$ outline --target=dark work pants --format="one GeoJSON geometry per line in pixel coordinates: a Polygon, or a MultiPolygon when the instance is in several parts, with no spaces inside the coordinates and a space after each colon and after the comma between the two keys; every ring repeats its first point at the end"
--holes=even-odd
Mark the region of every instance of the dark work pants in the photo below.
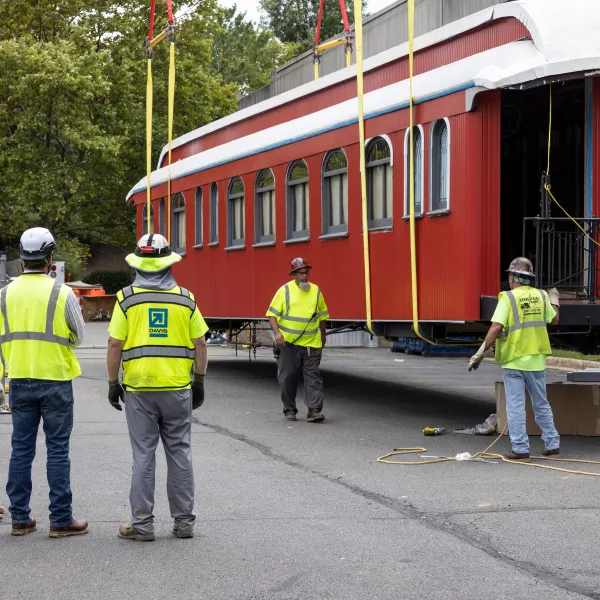
{"type": "Polygon", "coordinates": [[[303,347],[287,343],[281,350],[278,360],[278,380],[281,386],[281,396],[284,414],[289,411],[297,413],[296,402],[296,397],[299,379],[302,373],[304,380],[305,402],[309,411],[316,410],[321,412],[323,405],[323,383],[319,368],[322,354],[322,349],[303,347]]]}

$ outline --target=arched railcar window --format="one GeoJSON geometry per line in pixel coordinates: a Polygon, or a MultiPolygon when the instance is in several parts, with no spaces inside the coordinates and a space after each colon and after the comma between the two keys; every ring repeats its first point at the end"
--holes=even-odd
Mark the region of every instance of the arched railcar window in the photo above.
{"type": "Polygon", "coordinates": [[[298,160],[290,164],[287,177],[287,239],[294,239],[309,237],[309,179],[308,168],[306,164],[303,160],[298,160]]]}
{"type": "MultiPolygon", "coordinates": [[[[415,215],[423,215],[423,198],[424,188],[423,181],[424,177],[423,168],[424,141],[422,131],[419,126],[414,126],[413,131],[414,167],[414,179],[415,215]]],[[[405,214],[407,217],[410,213],[409,205],[410,199],[410,139],[409,130],[407,130],[405,138],[405,214]]]]}
{"type": "Polygon", "coordinates": [[[435,122],[432,129],[431,140],[431,158],[430,162],[431,176],[431,184],[430,209],[432,212],[441,211],[449,210],[450,149],[450,140],[448,123],[444,118],[435,122]]]}
{"type": "Polygon", "coordinates": [[[198,247],[202,246],[203,241],[202,232],[202,189],[198,187],[195,194],[195,246],[198,247]]]}
{"type": "Polygon", "coordinates": [[[275,182],[273,173],[271,169],[266,169],[261,171],[257,174],[255,188],[255,237],[256,243],[266,243],[275,241],[275,182]]]}
{"type": "Polygon", "coordinates": [[[348,229],[348,168],[346,154],[340,149],[329,152],[326,156],[323,165],[323,234],[345,233],[348,229]]]}
{"type": "Polygon", "coordinates": [[[142,225],[141,230],[143,235],[147,234],[148,232],[153,233],[154,231],[154,211],[152,203],[150,205],[150,223],[148,228],[148,204],[146,201],[144,204],[142,216],[142,225]]]}
{"type": "Polygon", "coordinates": [[[367,199],[369,229],[392,226],[392,176],[391,149],[385,138],[377,137],[368,144],[366,151],[367,199]]]}
{"type": "Polygon", "coordinates": [[[172,232],[171,239],[171,246],[177,253],[184,253],[186,248],[186,210],[185,199],[182,193],[177,193],[172,200],[172,223],[171,228],[172,232]]]}
{"type": "Polygon", "coordinates": [[[245,245],[244,226],[244,185],[241,177],[235,177],[230,182],[228,190],[228,247],[241,246],[245,245]]]}
{"type": "Polygon", "coordinates": [[[210,190],[210,227],[209,236],[210,244],[218,244],[218,189],[216,183],[212,183],[210,190]]]}

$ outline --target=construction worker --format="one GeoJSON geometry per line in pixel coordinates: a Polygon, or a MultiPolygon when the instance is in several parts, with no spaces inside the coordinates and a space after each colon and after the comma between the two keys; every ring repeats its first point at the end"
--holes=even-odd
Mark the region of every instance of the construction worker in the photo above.
{"type": "Polygon", "coordinates": [[[296,421],[296,397],[299,377],[302,372],[304,380],[305,402],[308,409],[307,422],[322,422],[325,418],[321,411],[323,406],[323,383],[319,368],[323,349],[326,342],[326,319],[330,316],[322,292],[316,285],[309,283],[309,272],[312,267],[302,258],[294,258],[291,263],[290,274],[295,278],[281,287],[276,293],[266,314],[275,335],[275,343],[278,350],[278,379],[281,386],[281,397],[283,404],[283,412],[287,420],[296,421]]]}
{"type": "Polygon", "coordinates": [[[50,537],[62,537],[87,534],[89,524],[83,520],[74,520],[72,516],[72,493],[70,485],[69,442],[73,424],[73,408],[74,402],[72,380],[80,374],[80,366],[71,348],[81,343],[84,333],[84,323],[80,307],[74,294],[68,287],[48,276],[56,243],[48,229],[38,227],[24,231],[20,241],[20,256],[24,263],[24,273],[0,291],[0,341],[3,358],[11,377],[10,402],[13,423],[12,448],[6,489],[9,500],[13,535],[20,536],[36,531],[36,521],[30,517],[31,475],[39,424],[43,420],[47,451],[47,476],[50,489],[50,537]]]}
{"type": "Polygon", "coordinates": [[[160,437],[166,454],[168,471],[167,490],[171,513],[174,520],[173,533],[180,538],[192,538],[194,526],[194,479],[191,448],[191,426],[192,410],[201,406],[204,400],[204,380],[207,364],[207,348],[204,336],[208,328],[198,309],[193,294],[178,286],[171,271],[171,266],[181,260],[181,256],[171,251],[166,239],[160,234],[148,234],[140,239],[134,253],[126,256],[126,262],[137,271],[133,285],[119,291],[110,326],[107,359],[109,386],[108,400],[116,410],[122,410],[120,401],[124,402],[133,456],[133,468],[130,495],[132,522],[122,525],[119,530],[119,537],[140,541],[154,541],[155,452],[160,437]],[[123,384],[118,381],[121,361],[124,369],[123,384]]]}
{"type": "Polygon", "coordinates": [[[536,421],[542,432],[542,439],[545,445],[543,456],[559,455],[559,435],[554,425],[552,411],[547,399],[546,388],[546,356],[552,354],[546,324],[557,325],[559,318],[559,296],[555,287],[547,292],[532,287],[535,277],[532,264],[527,258],[520,257],[513,260],[508,269],[510,291],[500,293],[497,307],[492,318],[492,324],[482,345],[469,362],[468,370],[477,369],[483,358],[483,354],[496,342],[495,359],[503,368],[508,426],[513,450],[505,456],[512,460],[529,459],[529,440],[526,432],[525,387],[529,392],[536,421]]]}

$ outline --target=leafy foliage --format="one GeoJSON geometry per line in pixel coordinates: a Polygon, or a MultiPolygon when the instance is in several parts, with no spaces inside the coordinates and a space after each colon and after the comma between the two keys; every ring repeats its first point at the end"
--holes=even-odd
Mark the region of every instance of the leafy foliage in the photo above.
{"type": "MultiPolygon", "coordinates": [[[[134,244],[134,212],[124,201],[127,191],[145,172],[145,90],[147,66],[145,45],[148,23],[148,1],[139,0],[0,0],[0,217],[0,246],[11,252],[25,227],[44,225],[53,232],[72,272],[80,272],[90,243],[134,244]]],[[[268,80],[268,71],[289,57],[290,47],[275,40],[272,34],[245,21],[242,15],[221,8],[215,0],[186,0],[184,14],[178,21],[176,56],[177,74],[174,137],[233,112],[237,107],[236,94],[258,88],[268,80]]],[[[154,98],[153,140],[153,165],[167,139],[168,42],[156,46],[152,62],[154,98]]],[[[166,26],[166,3],[157,3],[155,35],[166,26]]]]}
{"type": "MultiPolygon", "coordinates": [[[[264,24],[273,31],[277,38],[283,42],[298,44],[300,51],[304,51],[313,47],[314,43],[320,0],[260,0],[260,5],[266,16],[264,24]]],[[[344,30],[341,18],[339,0],[325,0],[324,6],[320,40],[321,42],[340,34],[344,30]]],[[[349,23],[353,23],[354,0],[347,0],[346,5],[349,23]]],[[[367,3],[363,0],[363,10],[367,3]]]]}
{"type": "Polygon", "coordinates": [[[119,270],[103,269],[101,270],[95,270],[84,278],[84,283],[101,285],[107,294],[114,294],[125,287],[131,284],[133,280],[129,272],[124,270],[119,270]]]}
{"type": "Polygon", "coordinates": [[[225,83],[232,83],[236,85],[240,93],[247,94],[269,83],[270,73],[282,64],[293,58],[300,48],[298,44],[280,42],[276,39],[271,31],[261,26],[256,26],[246,18],[246,13],[237,12],[237,6],[224,9],[218,18],[219,26],[214,36],[213,53],[213,67],[216,72],[220,73],[225,83]]]}

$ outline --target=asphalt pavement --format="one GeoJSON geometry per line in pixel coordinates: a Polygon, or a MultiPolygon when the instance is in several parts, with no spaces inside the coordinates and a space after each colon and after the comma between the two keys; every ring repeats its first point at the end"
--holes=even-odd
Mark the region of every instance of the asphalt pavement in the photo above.
{"type": "MultiPolygon", "coordinates": [[[[196,538],[181,541],[170,534],[171,522],[165,490],[166,466],[161,448],[158,454],[156,509],[157,542],[139,543],[117,538],[118,525],[130,519],[128,502],[131,456],[124,414],[111,409],[106,398],[104,350],[90,347],[105,344],[106,324],[89,325],[84,349],[78,351],[84,375],[75,382],[76,408],[71,454],[75,517],[90,520],[90,534],[77,538],[49,539],[44,439],[40,434],[35,464],[31,515],[38,519],[39,532],[20,538],[10,536],[10,517],[0,523],[0,599],[218,599],[247,600],[529,599],[600,598],[600,571],[596,553],[600,527],[598,504],[600,479],[497,463],[448,463],[416,467],[380,464],[376,458],[396,447],[424,446],[435,457],[482,450],[492,441],[487,437],[454,435],[427,438],[421,433],[424,426],[460,427],[476,425],[495,411],[493,383],[501,378],[499,368],[486,361],[476,373],[466,373],[466,360],[407,356],[380,349],[326,350],[322,365],[326,392],[324,424],[307,424],[301,398],[298,422],[283,420],[272,353],[262,349],[255,361],[229,348],[210,347],[205,406],[194,412],[193,451],[196,475],[196,538]]],[[[562,455],[600,460],[597,438],[563,437],[562,455]]],[[[3,489],[10,452],[11,418],[0,414],[0,504],[7,504],[3,489]]],[[[565,372],[552,371],[551,380],[565,381],[565,372]]],[[[541,451],[541,439],[533,437],[532,450],[541,451]]],[[[510,448],[504,438],[496,446],[503,452],[510,448]]]]}

